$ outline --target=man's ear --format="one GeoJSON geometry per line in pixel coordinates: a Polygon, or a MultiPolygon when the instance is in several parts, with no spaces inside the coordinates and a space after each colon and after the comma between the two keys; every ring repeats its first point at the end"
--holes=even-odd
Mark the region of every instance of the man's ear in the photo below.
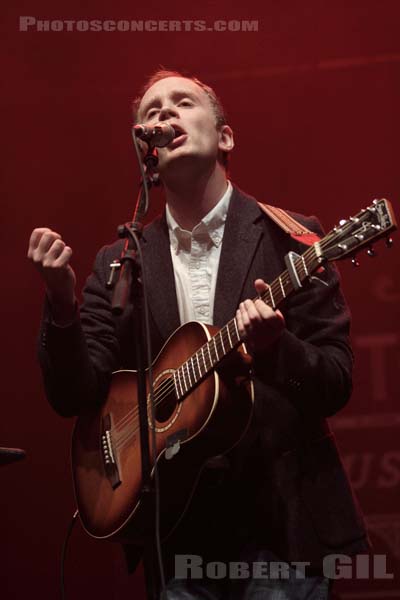
{"type": "Polygon", "coordinates": [[[220,138],[219,143],[219,149],[224,152],[230,152],[234,147],[234,143],[233,132],[229,125],[223,125],[219,131],[220,138]]]}

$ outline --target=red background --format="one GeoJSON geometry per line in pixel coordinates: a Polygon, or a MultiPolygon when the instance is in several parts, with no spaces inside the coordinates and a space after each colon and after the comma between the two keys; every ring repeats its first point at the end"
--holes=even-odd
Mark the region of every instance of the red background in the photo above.
{"type": "MultiPolygon", "coordinates": [[[[396,0],[327,0],[247,2],[237,7],[226,1],[197,3],[174,2],[163,5],[152,0],[141,5],[125,2],[113,4],[36,1],[34,6],[21,0],[2,8],[1,38],[4,44],[1,110],[3,116],[1,229],[2,379],[3,383],[0,446],[21,446],[28,453],[25,461],[1,469],[1,597],[8,600],[30,597],[58,598],[60,548],[74,507],[69,461],[69,444],[72,422],[55,416],[44,397],[34,351],[43,295],[40,279],[25,257],[30,231],[37,226],[48,226],[60,231],[74,250],[73,262],[81,287],[98,247],[115,238],[116,226],[131,216],[138,178],[130,137],[130,102],[146,76],[161,64],[168,68],[189,70],[216,88],[224,104],[237,139],[231,163],[231,177],[241,188],[267,202],[320,217],[327,229],[367,205],[376,197],[389,197],[397,210],[400,194],[399,145],[400,67],[400,3],[396,0]],[[199,32],[91,33],[18,31],[18,16],[30,15],[40,19],[203,19],[211,23],[216,19],[258,20],[258,32],[199,32]]],[[[353,336],[356,358],[356,387],[351,404],[334,422],[344,457],[369,523],[376,551],[389,554],[388,563],[397,576],[394,581],[350,582],[340,586],[344,598],[400,598],[400,441],[400,410],[398,406],[397,375],[399,368],[399,251],[396,245],[390,253],[381,242],[376,259],[363,258],[358,271],[346,263],[341,267],[344,288],[354,316],[353,336]]],[[[131,578],[125,576],[118,546],[94,542],[77,527],[72,536],[67,564],[67,598],[144,598],[141,571],[131,578]],[[116,592],[121,585],[127,593],[116,592]]],[[[161,206],[156,197],[153,213],[161,206]]]]}

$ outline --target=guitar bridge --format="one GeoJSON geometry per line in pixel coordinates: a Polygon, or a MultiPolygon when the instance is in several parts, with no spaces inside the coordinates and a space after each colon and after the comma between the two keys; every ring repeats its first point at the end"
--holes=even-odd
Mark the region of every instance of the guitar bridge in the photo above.
{"type": "Polygon", "coordinates": [[[112,422],[110,414],[107,414],[103,419],[102,423],[101,444],[101,451],[106,475],[113,489],[115,489],[121,483],[118,466],[115,456],[112,440],[112,422]]]}

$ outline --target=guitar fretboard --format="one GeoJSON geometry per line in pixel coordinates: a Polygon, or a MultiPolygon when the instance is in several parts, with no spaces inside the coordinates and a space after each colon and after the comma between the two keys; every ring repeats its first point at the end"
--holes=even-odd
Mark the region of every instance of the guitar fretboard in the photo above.
{"type": "MultiPolygon", "coordinates": [[[[181,399],[185,396],[206,376],[234,349],[242,342],[235,317],[224,326],[206,343],[180,366],[174,373],[174,382],[177,399],[181,399]]],[[[287,270],[280,274],[260,297],[267,304],[275,310],[295,289],[287,270]]],[[[294,267],[300,282],[304,281],[320,266],[319,253],[319,244],[316,243],[305,251],[302,255],[294,260],[294,267]]]]}

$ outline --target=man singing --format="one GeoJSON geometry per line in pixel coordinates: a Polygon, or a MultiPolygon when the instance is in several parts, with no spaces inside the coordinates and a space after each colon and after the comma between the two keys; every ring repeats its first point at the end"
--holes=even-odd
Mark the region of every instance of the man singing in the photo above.
{"type": "MultiPolygon", "coordinates": [[[[168,122],[177,133],[174,140],[158,151],[158,170],[166,201],[164,213],[143,231],[142,247],[148,292],[153,359],[169,337],[180,325],[193,320],[221,327],[233,317],[251,356],[255,391],[254,414],[247,436],[213,468],[205,468],[188,510],[173,533],[163,542],[163,554],[168,580],[168,598],[173,600],[200,599],[328,599],[330,582],[323,568],[325,556],[335,553],[351,555],[368,550],[366,534],[328,426],[325,419],[342,408],[349,399],[352,385],[352,354],[349,344],[349,313],[340,290],[337,271],[331,265],[284,302],[280,312],[259,298],[286,267],[284,257],[291,250],[301,255],[306,247],[283,231],[255,202],[227,179],[227,159],[234,146],[234,137],[215,92],[201,81],[174,72],[160,71],[153,75],[134,104],[136,122],[151,126],[168,122]],[[250,566],[248,578],[210,577],[205,566],[212,561],[241,561],[250,566]],[[204,570],[203,577],[183,577],[176,569],[188,555],[200,557],[204,570]],[[278,563],[290,565],[276,576],[255,577],[252,565],[278,563]],[[301,574],[292,563],[304,563],[301,574]]],[[[102,404],[107,395],[111,375],[116,369],[135,369],[132,311],[129,307],[120,318],[111,314],[111,292],[105,287],[111,261],[121,255],[121,240],[100,250],[84,289],[82,306],[78,309],[75,294],[76,279],[71,264],[72,251],[59,234],[47,228],[37,228],[31,235],[28,254],[46,283],[46,305],[41,331],[39,352],[47,396],[54,409],[63,416],[78,415],[102,404]]],[[[295,218],[305,227],[321,235],[318,220],[296,214],[295,218]]]]}

